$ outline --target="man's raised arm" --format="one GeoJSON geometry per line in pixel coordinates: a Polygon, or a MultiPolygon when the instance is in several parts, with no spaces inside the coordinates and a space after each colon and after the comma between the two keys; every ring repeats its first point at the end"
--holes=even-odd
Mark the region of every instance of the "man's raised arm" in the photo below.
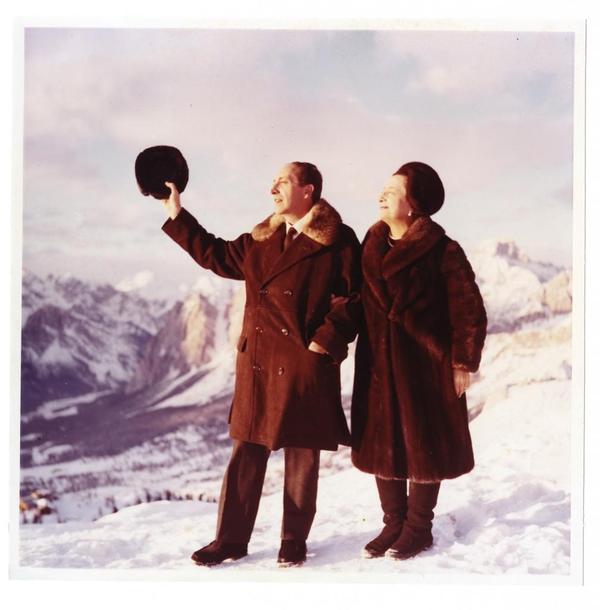
{"type": "Polygon", "coordinates": [[[218,238],[207,232],[189,212],[181,206],[179,193],[174,183],[166,182],[171,191],[169,198],[161,201],[169,217],[162,227],[162,230],[184,249],[199,265],[225,278],[243,280],[245,276],[243,266],[247,250],[253,240],[250,234],[246,233],[231,241],[218,238]]]}

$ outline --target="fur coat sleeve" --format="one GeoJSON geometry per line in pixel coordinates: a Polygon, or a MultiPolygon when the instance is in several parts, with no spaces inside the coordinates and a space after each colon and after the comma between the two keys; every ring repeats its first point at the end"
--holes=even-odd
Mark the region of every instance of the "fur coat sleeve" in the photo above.
{"type": "Polygon", "coordinates": [[[471,372],[476,372],[479,366],[486,333],[487,319],[482,297],[475,281],[475,276],[471,266],[461,246],[455,241],[451,240],[446,247],[442,260],[441,270],[446,283],[451,334],[452,366],[471,372]]]}

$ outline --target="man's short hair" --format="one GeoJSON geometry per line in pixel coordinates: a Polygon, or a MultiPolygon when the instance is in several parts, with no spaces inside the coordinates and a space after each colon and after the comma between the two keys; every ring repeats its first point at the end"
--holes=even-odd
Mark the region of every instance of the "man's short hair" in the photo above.
{"type": "Polygon", "coordinates": [[[314,189],[312,195],[312,202],[315,203],[321,198],[322,188],[322,176],[316,165],[308,162],[301,162],[295,161],[289,164],[294,168],[295,174],[301,186],[309,185],[313,185],[314,189]]]}

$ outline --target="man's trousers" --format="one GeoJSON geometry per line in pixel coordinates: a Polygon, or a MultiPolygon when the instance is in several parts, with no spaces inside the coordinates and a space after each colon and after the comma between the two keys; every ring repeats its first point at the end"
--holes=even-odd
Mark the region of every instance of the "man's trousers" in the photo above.
{"type": "MultiPolygon", "coordinates": [[[[221,542],[245,544],[249,542],[258,510],[270,450],[265,446],[242,441],[234,441],[233,451],[223,480],[219,504],[216,540],[221,542]]],[[[320,451],[316,449],[285,447],[284,452],[285,469],[283,513],[281,538],[306,541],[316,512],[316,504],[320,451]]]]}

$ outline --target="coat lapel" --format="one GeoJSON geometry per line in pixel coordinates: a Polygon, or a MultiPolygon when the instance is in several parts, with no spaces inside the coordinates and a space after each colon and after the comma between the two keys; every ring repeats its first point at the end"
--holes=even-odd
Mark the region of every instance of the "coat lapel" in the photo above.
{"type": "MultiPolygon", "coordinates": [[[[278,253],[274,259],[270,259],[274,262],[270,267],[267,267],[266,273],[263,277],[262,285],[268,282],[275,277],[323,248],[324,246],[307,237],[304,233],[300,233],[285,251],[278,253]]],[[[281,249],[281,242],[278,240],[274,240],[277,244],[281,249]]]]}
{"type": "Polygon", "coordinates": [[[387,288],[390,279],[431,250],[445,233],[444,229],[429,217],[424,216],[418,218],[410,227],[399,242],[391,248],[388,243],[389,227],[381,220],[370,228],[364,241],[362,266],[365,281],[382,310],[389,312],[392,305],[392,299],[387,288]]]}
{"type": "Polygon", "coordinates": [[[368,232],[363,243],[362,262],[363,276],[366,283],[378,304],[384,311],[388,311],[390,307],[391,303],[382,272],[382,262],[389,248],[387,242],[388,228],[384,223],[380,222],[372,226],[368,232]]]}
{"type": "Polygon", "coordinates": [[[285,235],[285,223],[279,225],[271,236],[261,241],[260,246],[257,250],[256,256],[252,256],[252,273],[258,280],[261,285],[264,283],[265,279],[269,277],[275,264],[282,255],[282,248],[285,235]]]}
{"type": "Polygon", "coordinates": [[[342,220],[338,212],[322,198],[313,205],[309,213],[310,217],[303,231],[284,252],[281,252],[283,240],[285,235],[285,219],[280,214],[273,214],[255,227],[252,232],[252,237],[259,242],[266,242],[262,258],[265,264],[261,271],[262,284],[269,282],[275,277],[321,249],[332,244],[336,241],[342,220]]]}
{"type": "Polygon", "coordinates": [[[393,275],[401,271],[431,250],[435,245],[445,234],[444,229],[427,216],[423,216],[416,219],[397,244],[389,250],[382,263],[382,273],[385,280],[387,280],[393,275]]]}

